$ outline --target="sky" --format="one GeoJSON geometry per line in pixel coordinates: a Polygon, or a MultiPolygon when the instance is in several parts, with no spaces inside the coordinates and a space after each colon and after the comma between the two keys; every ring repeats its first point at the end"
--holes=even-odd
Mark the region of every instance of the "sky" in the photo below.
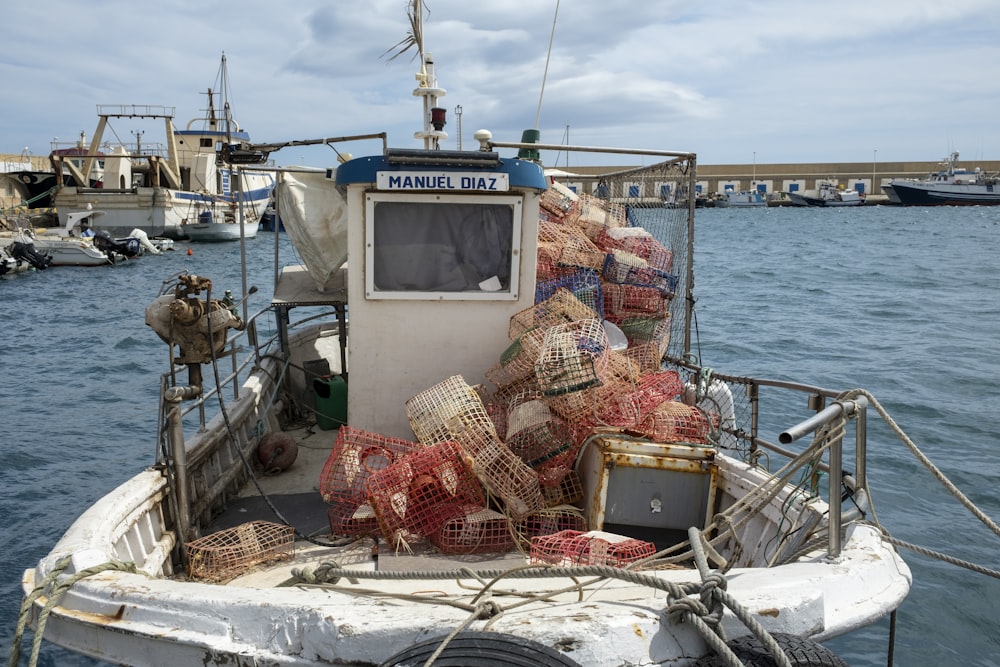
{"type": "MultiPolygon", "coordinates": [[[[1000,160],[1000,134],[994,126],[1000,106],[1000,17],[995,0],[841,0],[832,4],[800,0],[563,0],[425,0],[424,46],[433,56],[448,118],[446,148],[474,149],[473,132],[486,128],[496,140],[519,141],[523,130],[538,127],[543,143],[692,151],[702,164],[936,161],[957,150],[965,167],[977,160],[1000,160]]],[[[412,133],[422,128],[421,101],[413,95],[419,63],[410,52],[392,60],[391,51],[409,32],[405,0],[225,0],[163,0],[159,2],[47,0],[5,4],[0,25],[0,153],[49,154],[53,141],[64,144],[95,133],[98,105],[158,105],[174,107],[178,128],[205,114],[208,88],[219,89],[219,65],[224,52],[228,65],[228,100],[235,120],[259,143],[388,132],[390,147],[420,148],[412,133]]],[[[104,136],[116,141],[162,142],[162,124],[118,118],[104,136]]],[[[285,149],[272,155],[278,165],[332,166],[337,156],[328,146],[285,149]]],[[[338,149],[363,155],[366,146],[358,144],[338,149]]],[[[542,155],[553,167],[566,157],[542,155]]]]}

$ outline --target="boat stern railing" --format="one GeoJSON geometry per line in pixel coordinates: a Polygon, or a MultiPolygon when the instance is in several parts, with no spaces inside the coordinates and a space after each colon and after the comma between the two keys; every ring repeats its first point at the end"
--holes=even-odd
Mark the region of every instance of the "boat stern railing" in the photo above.
{"type": "Polygon", "coordinates": [[[723,374],[679,359],[667,359],[667,364],[680,372],[690,390],[687,398],[707,411],[721,414],[718,430],[712,437],[719,449],[755,466],[770,470],[783,467],[776,462],[798,462],[802,469],[800,484],[802,493],[822,497],[829,510],[827,548],[830,557],[836,558],[841,554],[843,529],[852,521],[865,515],[868,509],[867,453],[868,443],[867,398],[850,392],[835,391],[803,383],[723,374]],[[714,384],[718,388],[724,386],[725,401],[718,398],[721,394],[703,389],[714,384]],[[808,445],[794,447],[809,435],[813,436],[808,445]],[[803,417],[803,407],[812,412],[803,417]],[[845,509],[845,502],[848,498],[852,504],[845,509]]]}

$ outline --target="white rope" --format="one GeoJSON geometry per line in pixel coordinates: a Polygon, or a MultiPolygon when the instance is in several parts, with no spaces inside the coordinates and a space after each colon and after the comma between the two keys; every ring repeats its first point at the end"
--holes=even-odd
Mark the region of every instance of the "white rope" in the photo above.
{"type": "Polygon", "coordinates": [[[555,31],[559,5],[559,0],[556,0],[556,7],[553,20],[543,77],[534,127],[539,128],[541,108],[550,60],[555,31]]]}

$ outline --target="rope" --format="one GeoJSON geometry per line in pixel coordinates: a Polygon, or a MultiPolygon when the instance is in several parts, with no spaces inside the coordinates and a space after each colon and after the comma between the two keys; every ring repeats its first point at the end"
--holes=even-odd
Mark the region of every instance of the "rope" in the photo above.
{"type": "Polygon", "coordinates": [[[778,667],[791,667],[791,663],[781,648],[766,630],[738,601],[726,592],[727,581],[720,573],[711,571],[702,544],[702,534],[697,528],[691,527],[688,531],[689,538],[695,558],[695,562],[703,581],[701,600],[703,604],[712,599],[714,612],[718,614],[715,633],[723,647],[723,651],[719,651],[715,641],[710,642],[710,646],[731,665],[740,666],[741,662],[725,643],[721,625],[722,605],[728,607],[736,616],[767,648],[776,661],[778,667]]]}
{"type": "Polygon", "coordinates": [[[431,667],[436,660],[455,637],[471,625],[475,620],[490,618],[494,620],[502,613],[498,605],[489,600],[486,600],[479,603],[465,621],[453,630],[440,644],[424,663],[424,667],[431,667]]]}
{"type": "Polygon", "coordinates": [[[897,546],[905,548],[920,554],[940,560],[944,562],[965,568],[978,573],[987,575],[1000,580],[1000,571],[982,566],[935,551],[897,539],[886,533],[882,536],[885,540],[897,546]]]}
{"type": "MultiPolygon", "coordinates": [[[[569,567],[534,564],[506,570],[473,570],[466,568],[447,571],[363,571],[344,568],[332,561],[324,562],[314,570],[306,569],[292,569],[292,578],[280,585],[304,584],[321,587],[334,586],[340,579],[403,580],[411,579],[422,580],[476,579],[481,582],[490,579],[473,598],[471,605],[405,594],[385,596],[418,600],[422,602],[445,604],[471,612],[464,622],[451,632],[424,665],[430,667],[448,643],[474,621],[489,619],[490,625],[507,610],[537,601],[545,601],[562,592],[579,591],[608,579],[615,579],[645,586],[666,592],[670,602],[661,615],[673,622],[688,622],[700,633],[710,648],[723,658],[729,667],[742,667],[742,663],[726,644],[721,622],[725,606],[753,633],[760,639],[776,658],[778,667],[791,667],[788,659],[770,635],[740,603],[725,591],[727,581],[721,573],[709,569],[699,530],[691,527],[689,534],[702,582],[676,583],[630,570],[606,566],[581,566],[569,567]],[[505,608],[491,598],[481,599],[500,579],[540,578],[574,578],[574,585],[555,591],[543,591],[505,608]],[[591,581],[580,583],[577,577],[595,577],[591,581]]],[[[349,589],[337,588],[343,593],[358,593],[349,589]]]]}
{"type": "Polygon", "coordinates": [[[71,563],[72,555],[67,555],[57,561],[51,572],[43,578],[25,598],[22,603],[14,638],[9,654],[8,667],[17,667],[20,660],[22,639],[32,609],[35,603],[51,585],[52,587],[47,600],[38,616],[32,646],[32,651],[29,661],[29,667],[36,667],[44,634],[45,625],[51,612],[59,603],[63,597],[74,584],[83,579],[99,573],[112,570],[135,573],[136,569],[134,563],[125,563],[117,561],[111,561],[79,571],[56,584],[60,575],[71,563]]]}
{"type": "Polygon", "coordinates": [[[1000,526],[984,513],[947,478],[923,453],[903,431],[878,401],[867,390],[857,389],[845,393],[842,397],[849,399],[860,395],[866,397],[885,422],[923,465],[930,472],[938,479],[953,496],[996,535],[1000,538],[1000,526]]]}

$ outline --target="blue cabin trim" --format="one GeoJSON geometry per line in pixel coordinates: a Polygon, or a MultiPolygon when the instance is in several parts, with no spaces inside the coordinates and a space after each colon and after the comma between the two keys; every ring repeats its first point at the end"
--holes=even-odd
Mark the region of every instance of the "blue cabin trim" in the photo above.
{"type": "Polygon", "coordinates": [[[464,153],[445,151],[421,151],[424,160],[417,163],[407,161],[391,162],[388,155],[367,156],[350,160],[339,166],[336,171],[336,182],[339,187],[357,183],[375,183],[377,172],[396,171],[420,171],[437,172],[446,171],[480,173],[506,173],[511,187],[528,188],[543,191],[547,189],[548,184],[541,167],[533,162],[517,159],[497,159],[493,162],[478,164],[470,164],[459,159],[461,155],[478,156],[483,154],[474,152],[464,153]]]}

